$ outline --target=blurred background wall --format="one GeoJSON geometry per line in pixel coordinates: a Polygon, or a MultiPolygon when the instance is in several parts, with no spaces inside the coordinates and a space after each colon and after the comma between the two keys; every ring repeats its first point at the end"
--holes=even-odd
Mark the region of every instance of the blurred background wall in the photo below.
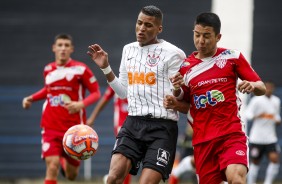
{"type": "MultiPolygon", "coordinates": [[[[107,84],[101,71],[90,60],[86,54],[88,46],[93,43],[100,43],[109,54],[109,58],[113,69],[117,74],[123,45],[135,40],[135,24],[138,13],[143,6],[153,4],[161,8],[164,14],[164,29],[160,37],[182,48],[188,55],[194,48],[192,37],[193,21],[197,14],[204,11],[211,11],[211,1],[202,1],[182,0],[174,1],[164,0],[160,1],[154,0],[144,0],[140,1],[128,0],[119,1],[109,0],[100,1],[86,0],[81,1],[71,0],[50,0],[46,1],[32,0],[0,0],[0,7],[0,101],[0,179],[35,178],[45,177],[45,166],[40,157],[40,129],[39,125],[42,105],[43,102],[34,103],[30,110],[24,111],[21,106],[22,98],[41,88],[43,84],[43,69],[46,64],[54,60],[54,55],[51,49],[55,35],[59,33],[69,33],[74,37],[75,51],[72,58],[85,62],[91,68],[99,81],[102,93],[107,84]]],[[[277,86],[276,94],[281,98],[282,94],[281,66],[279,53],[282,40],[282,26],[280,22],[282,1],[276,0],[269,1],[255,1],[253,19],[253,39],[251,55],[252,65],[261,76],[263,80],[273,79],[277,86]]],[[[110,153],[114,143],[113,126],[113,111],[112,104],[109,104],[99,117],[94,127],[100,137],[100,146],[98,152],[91,160],[92,166],[91,177],[100,177],[107,173],[110,157],[110,153]]],[[[179,124],[181,133],[186,125],[185,117],[183,115],[179,124]]],[[[240,11],[229,11],[234,17],[239,16],[240,11]]],[[[264,176],[265,164],[262,168],[260,176],[264,176]]],[[[238,29],[236,23],[234,23],[230,29],[238,29]]],[[[86,109],[89,115],[94,105],[86,109]]],[[[84,176],[83,163],[80,177],[84,176]]],[[[282,171],[278,177],[282,180],[282,171]]],[[[281,136],[278,142],[282,145],[281,136]]],[[[282,135],[281,127],[278,134],[282,135]]]]}

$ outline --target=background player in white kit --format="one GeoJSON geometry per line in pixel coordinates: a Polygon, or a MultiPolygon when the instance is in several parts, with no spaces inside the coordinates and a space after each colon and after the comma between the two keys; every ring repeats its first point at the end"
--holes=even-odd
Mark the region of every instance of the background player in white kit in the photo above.
{"type": "MultiPolygon", "coordinates": [[[[166,94],[171,94],[172,86],[168,77],[175,75],[179,70],[185,56],[184,52],[175,46],[164,40],[157,38],[157,35],[162,32],[162,13],[160,9],[154,6],[147,6],[142,8],[138,16],[136,24],[136,35],[137,41],[124,46],[122,56],[119,73],[119,78],[117,78],[111,69],[108,60],[108,55],[98,44],[90,45],[88,53],[92,59],[102,70],[106,77],[108,82],[120,98],[128,98],[128,116],[117,136],[116,144],[113,151],[107,183],[121,183],[129,172],[136,176],[141,162],[143,167],[139,182],[141,184],[157,184],[162,180],[168,179],[174,161],[178,131],[177,122],[179,118],[177,111],[163,108],[163,100],[166,94]]],[[[187,104],[182,109],[188,108],[187,104]]]]}
{"type": "Polygon", "coordinates": [[[268,157],[269,163],[267,168],[265,177],[264,184],[272,184],[279,171],[279,162],[280,147],[278,143],[278,138],[276,132],[276,126],[281,123],[280,109],[281,103],[279,98],[272,94],[275,88],[274,83],[268,81],[265,82],[266,88],[266,92],[264,96],[256,96],[251,99],[248,105],[245,113],[247,118],[252,121],[252,126],[250,132],[249,138],[250,146],[250,152],[251,162],[249,171],[247,179],[248,179],[248,184],[253,184],[256,182],[259,170],[259,164],[265,154],[268,157]]]}

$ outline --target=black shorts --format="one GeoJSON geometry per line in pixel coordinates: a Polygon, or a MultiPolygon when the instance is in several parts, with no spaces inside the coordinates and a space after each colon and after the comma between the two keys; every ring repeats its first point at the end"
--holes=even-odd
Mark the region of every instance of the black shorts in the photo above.
{"type": "Polygon", "coordinates": [[[280,145],[278,143],[266,144],[256,144],[250,143],[250,154],[251,158],[255,159],[259,159],[260,160],[265,153],[266,155],[271,152],[275,152],[279,153],[281,152],[280,145]]]}
{"type": "Polygon", "coordinates": [[[178,133],[178,127],[177,122],[172,120],[149,118],[137,116],[128,116],[125,122],[119,132],[117,136],[116,143],[114,148],[112,154],[120,153],[130,159],[132,163],[132,167],[129,174],[135,175],[137,174],[141,163],[143,168],[149,168],[161,173],[162,175],[162,179],[164,180],[168,179],[169,175],[171,172],[175,157],[176,146],[178,133]]]}

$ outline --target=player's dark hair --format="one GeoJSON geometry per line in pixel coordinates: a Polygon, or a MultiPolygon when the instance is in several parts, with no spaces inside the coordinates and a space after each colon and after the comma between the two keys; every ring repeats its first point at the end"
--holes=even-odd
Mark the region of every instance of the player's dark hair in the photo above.
{"type": "Polygon", "coordinates": [[[216,35],[220,33],[221,26],[221,22],[217,14],[209,12],[204,12],[206,13],[202,13],[198,15],[195,21],[194,25],[199,25],[212,27],[213,28],[216,35]]]}
{"type": "Polygon", "coordinates": [[[59,34],[57,35],[56,35],[54,39],[54,43],[59,39],[63,39],[70,40],[73,45],[73,39],[71,35],[67,34],[59,34]]]}
{"type": "Polygon", "coordinates": [[[146,6],[141,9],[141,12],[146,15],[155,17],[156,18],[162,23],[163,18],[163,14],[161,10],[157,7],[153,5],[148,5],[150,6],[146,6]]]}

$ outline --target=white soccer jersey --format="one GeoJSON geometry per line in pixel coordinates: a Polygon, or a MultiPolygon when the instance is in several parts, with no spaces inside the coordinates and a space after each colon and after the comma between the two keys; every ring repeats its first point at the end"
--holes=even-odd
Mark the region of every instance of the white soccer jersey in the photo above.
{"type": "Polygon", "coordinates": [[[247,107],[246,112],[246,116],[249,120],[253,120],[252,129],[251,127],[249,138],[250,136],[250,141],[251,143],[260,144],[267,144],[276,143],[278,140],[276,133],[276,129],[275,129],[277,121],[281,121],[280,110],[280,99],[273,95],[269,98],[266,96],[256,96],[251,99],[250,102],[247,107]]]}
{"type": "Polygon", "coordinates": [[[172,85],[169,81],[169,77],[175,74],[179,71],[181,65],[186,56],[182,50],[168,42],[164,40],[160,40],[160,42],[158,43],[141,47],[137,41],[124,46],[121,61],[119,77],[110,83],[111,87],[115,90],[119,97],[123,98],[127,97],[128,101],[128,114],[132,116],[145,116],[151,113],[153,118],[160,118],[169,119],[177,121],[179,117],[177,112],[172,110],[168,110],[163,107],[163,100],[166,94],[171,94],[172,85]]]}

